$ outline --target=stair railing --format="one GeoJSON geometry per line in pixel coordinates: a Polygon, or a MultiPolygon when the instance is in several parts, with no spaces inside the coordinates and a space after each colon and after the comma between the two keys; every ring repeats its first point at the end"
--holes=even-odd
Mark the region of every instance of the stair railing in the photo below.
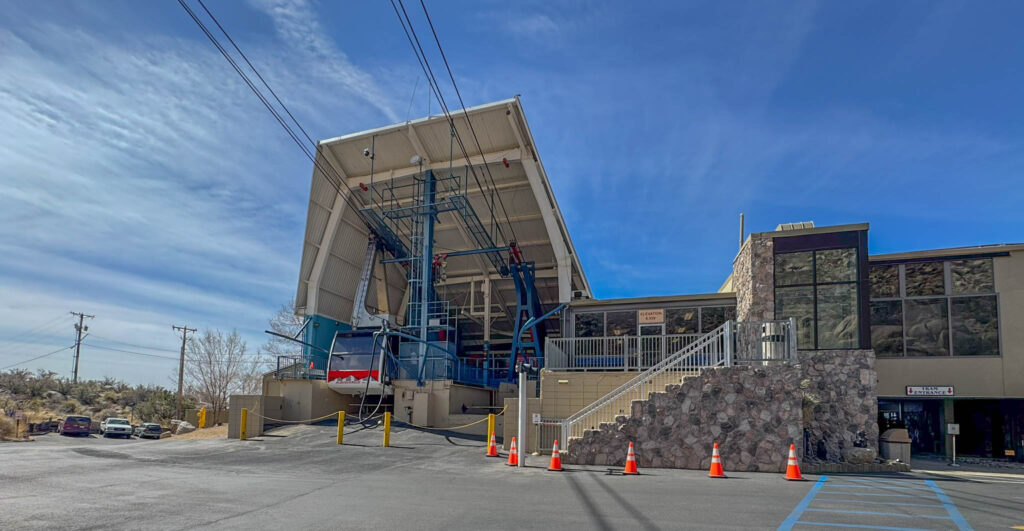
{"type": "Polygon", "coordinates": [[[582,437],[584,432],[589,429],[598,429],[602,422],[613,422],[618,415],[631,416],[632,401],[647,399],[652,392],[664,392],[667,385],[678,384],[687,376],[698,375],[702,369],[720,366],[730,366],[732,362],[733,339],[732,334],[735,323],[728,321],[722,325],[667,357],[659,363],[644,371],[604,396],[563,421],[562,436],[566,439],[573,437],[582,437]]]}

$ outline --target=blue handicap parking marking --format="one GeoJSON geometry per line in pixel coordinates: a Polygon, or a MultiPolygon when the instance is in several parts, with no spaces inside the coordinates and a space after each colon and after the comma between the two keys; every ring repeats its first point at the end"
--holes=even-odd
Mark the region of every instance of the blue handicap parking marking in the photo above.
{"type": "Polygon", "coordinates": [[[972,529],[952,501],[933,480],[836,477],[822,476],[798,504],[778,529],[783,530],[831,527],[861,529],[936,531],[949,529],[963,531],[972,529]]]}

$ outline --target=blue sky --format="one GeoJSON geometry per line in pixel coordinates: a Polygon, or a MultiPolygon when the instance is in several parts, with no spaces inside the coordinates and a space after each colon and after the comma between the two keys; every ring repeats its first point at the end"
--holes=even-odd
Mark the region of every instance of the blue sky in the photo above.
{"type": "MultiPolygon", "coordinates": [[[[1018,106],[1024,50],[1017,28],[1024,6],[1009,2],[697,2],[699,3],[483,2],[427,2],[467,104],[474,105],[519,94],[587,275],[599,298],[715,291],[729,271],[737,245],[739,212],[745,212],[749,231],[771,230],[780,222],[813,220],[820,225],[869,221],[872,253],[1023,240],[1024,110],[1018,106]]],[[[295,294],[311,166],[174,0],[150,2],[0,2],[0,313],[0,368],[73,343],[70,310],[98,315],[90,324],[95,345],[173,357],[177,342],[171,324],[239,330],[255,350],[268,317],[295,294]]],[[[303,0],[209,1],[209,6],[315,138],[332,137],[428,114],[428,101],[417,63],[388,2],[318,2],[303,0]]],[[[167,385],[175,368],[173,360],[84,347],[82,375],[167,385]]],[[[69,372],[72,353],[66,351],[23,366],[69,372]]],[[[418,2],[405,2],[422,33],[427,31],[418,2]]]]}

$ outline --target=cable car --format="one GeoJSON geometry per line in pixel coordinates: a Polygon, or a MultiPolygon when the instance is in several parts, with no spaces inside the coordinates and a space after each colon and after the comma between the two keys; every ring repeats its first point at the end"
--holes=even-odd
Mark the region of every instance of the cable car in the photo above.
{"type": "Polygon", "coordinates": [[[328,387],[339,393],[349,395],[392,395],[389,374],[394,374],[397,369],[388,353],[388,348],[394,347],[395,340],[381,335],[375,338],[376,329],[337,332],[331,345],[327,376],[328,387]]]}

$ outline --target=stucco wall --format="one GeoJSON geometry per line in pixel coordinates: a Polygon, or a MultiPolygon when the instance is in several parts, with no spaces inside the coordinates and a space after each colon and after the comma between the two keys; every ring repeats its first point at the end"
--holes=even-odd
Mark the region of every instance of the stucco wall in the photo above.
{"type": "Polygon", "coordinates": [[[541,370],[541,396],[542,400],[541,413],[544,418],[564,419],[612,391],[630,379],[636,376],[637,372],[574,372],[541,370]]]}
{"type": "Polygon", "coordinates": [[[1024,327],[1019,325],[1024,322],[1024,253],[1014,253],[1009,256],[993,258],[995,289],[998,294],[999,312],[1000,357],[941,357],[877,358],[878,394],[883,397],[905,397],[907,385],[920,385],[953,386],[956,397],[989,398],[1024,398],[1024,327]]]}

